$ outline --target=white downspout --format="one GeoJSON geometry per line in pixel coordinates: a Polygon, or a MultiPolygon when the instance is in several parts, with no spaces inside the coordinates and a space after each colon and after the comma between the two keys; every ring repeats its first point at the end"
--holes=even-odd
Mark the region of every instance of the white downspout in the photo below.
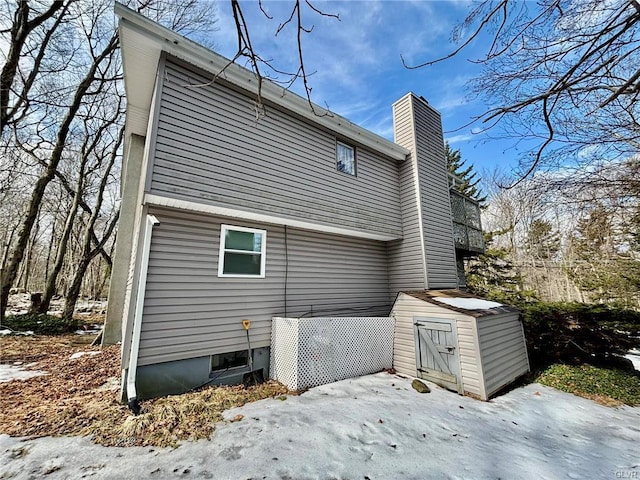
{"type": "Polygon", "coordinates": [[[160,223],[156,217],[152,215],[147,215],[144,230],[144,235],[142,249],[142,254],[136,300],[136,305],[133,323],[133,329],[130,352],[129,353],[129,364],[127,376],[127,389],[128,405],[135,415],[140,414],[140,407],[137,397],[136,385],[135,384],[142,322],[147,274],[148,269],[151,239],[153,226],[160,223]]]}

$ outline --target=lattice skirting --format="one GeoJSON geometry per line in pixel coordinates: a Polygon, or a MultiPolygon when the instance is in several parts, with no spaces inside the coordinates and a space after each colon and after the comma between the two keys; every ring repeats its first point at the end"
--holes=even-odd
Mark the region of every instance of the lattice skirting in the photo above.
{"type": "Polygon", "coordinates": [[[272,328],[270,370],[270,377],[286,385],[291,389],[296,390],[320,385],[348,378],[374,373],[392,367],[394,320],[388,317],[277,318],[272,318],[272,328]]]}

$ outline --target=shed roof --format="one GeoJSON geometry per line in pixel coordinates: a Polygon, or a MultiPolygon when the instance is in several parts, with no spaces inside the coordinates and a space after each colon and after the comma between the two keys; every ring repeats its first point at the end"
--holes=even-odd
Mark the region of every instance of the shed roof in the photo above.
{"type": "Polygon", "coordinates": [[[519,310],[511,306],[489,301],[483,298],[464,291],[453,289],[445,290],[431,290],[405,291],[401,292],[413,297],[433,304],[443,308],[478,318],[486,316],[503,314],[508,313],[519,313],[519,310]],[[477,300],[478,308],[464,307],[461,305],[473,305],[474,303],[467,300],[477,300]],[[489,308],[483,308],[483,304],[489,305],[489,308]],[[463,300],[456,303],[457,299],[463,300]],[[448,303],[446,300],[452,300],[448,303]]]}

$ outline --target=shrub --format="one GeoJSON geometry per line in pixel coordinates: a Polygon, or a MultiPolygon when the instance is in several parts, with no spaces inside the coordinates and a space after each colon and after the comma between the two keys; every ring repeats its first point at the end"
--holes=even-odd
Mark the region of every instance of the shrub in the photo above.
{"type": "Polygon", "coordinates": [[[23,314],[21,315],[13,315],[7,316],[3,322],[3,327],[7,327],[13,331],[20,332],[32,331],[36,334],[49,335],[56,335],[63,334],[75,331],[78,327],[78,321],[75,320],[69,321],[64,320],[59,317],[45,314],[23,314]]]}
{"type": "Polygon", "coordinates": [[[631,311],[602,305],[591,305],[576,303],[553,303],[537,302],[524,305],[520,305],[531,364],[533,368],[544,367],[556,362],[571,363],[611,364],[613,362],[623,365],[617,356],[624,355],[629,349],[640,347],[640,339],[636,336],[640,328],[640,312],[631,311]]]}

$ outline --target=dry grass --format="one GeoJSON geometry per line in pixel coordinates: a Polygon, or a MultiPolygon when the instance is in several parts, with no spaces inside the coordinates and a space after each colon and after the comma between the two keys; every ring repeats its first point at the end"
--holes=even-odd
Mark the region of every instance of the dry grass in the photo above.
{"type": "Polygon", "coordinates": [[[267,382],[261,385],[245,389],[241,386],[227,387],[209,387],[199,391],[152,400],[143,404],[143,413],[138,416],[128,415],[123,420],[116,409],[106,413],[101,420],[96,421],[81,433],[93,435],[97,442],[104,445],[123,446],[139,445],[176,446],[180,440],[194,440],[208,438],[213,434],[216,424],[223,420],[222,412],[230,408],[240,406],[253,401],[282,395],[288,393],[287,388],[277,382],[267,382]]]}
{"type": "Polygon", "coordinates": [[[283,385],[273,382],[246,389],[242,387],[209,387],[196,392],[142,402],[143,414],[135,416],[117,400],[120,373],[119,346],[101,348],[88,346],[86,336],[37,337],[0,337],[0,363],[23,362],[30,369],[47,371],[49,375],[36,377],[26,380],[0,383],[0,397],[4,406],[0,411],[0,432],[15,436],[37,437],[42,436],[91,435],[97,443],[113,446],[176,446],[180,441],[209,438],[220,421],[224,410],[262,399],[291,393],[283,385]],[[85,355],[72,360],[69,355],[79,351],[98,351],[98,355],[85,355]]]}

